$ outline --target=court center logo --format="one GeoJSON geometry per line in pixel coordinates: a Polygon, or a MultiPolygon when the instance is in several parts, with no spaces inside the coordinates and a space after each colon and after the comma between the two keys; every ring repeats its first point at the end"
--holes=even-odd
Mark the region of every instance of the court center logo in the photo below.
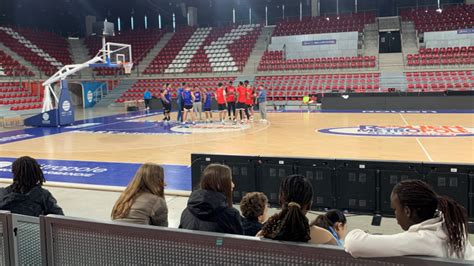
{"type": "Polygon", "coordinates": [[[463,126],[442,126],[420,125],[390,126],[364,125],[360,125],[357,127],[349,127],[329,128],[316,130],[316,132],[328,134],[352,136],[385,137],[470,137],[474,136],[474,128],[465,127],[463,126]]]}
{"type": "Polygon", "coordinates": [[[224,132],[239,131],[247,129],[250,127],[248,124],[232,124],[228,123],[224,124],[218,123],[197,123],[199,124],[194,124],[180,125],[171,127],[171,131],[175,132],[186,133],[217,133],[224,132]]]}

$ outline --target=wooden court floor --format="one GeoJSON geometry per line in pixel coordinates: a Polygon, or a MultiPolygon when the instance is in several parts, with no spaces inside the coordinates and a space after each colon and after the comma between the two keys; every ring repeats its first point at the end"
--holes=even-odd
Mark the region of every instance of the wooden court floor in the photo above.
{"type": "MultiPolygon", "coordinates": [[[[319,128],[356,127],[360,125],[393,126],[416,125],[443,126],[462,126],[466,128],[474,128],[474,114],[400,114],[328,113],[269,113],[269,123],[254,122],[245,129],[235,131],[178,135],[167,134],[161,135],[146,135],[96,134],[69,132],[0,145],[1,156],[14,157],[27,155],[43,159],[79,160],[113,162],[154,162],[162,164],[179,164],[190,165],[190,153],[206,153],[275,156],[390,160],[461,163],[474,163],[474,137],[392,137],[335,135],[318,132],[319,128]]],[[[162,116],[157,115],[136,120],[160,123],[162,116]]]]}

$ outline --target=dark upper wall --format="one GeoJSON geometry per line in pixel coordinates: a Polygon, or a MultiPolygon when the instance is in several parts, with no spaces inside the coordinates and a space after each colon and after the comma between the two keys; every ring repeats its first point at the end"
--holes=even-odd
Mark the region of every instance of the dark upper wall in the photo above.
{"type": "MultiPolygon", "coordinates": [[[[80,35],[84,30],[84,16],[89,15],[95,15],[100,20],[107,18],[115,24],[119,16],[122,21],[122,29],[130,28],[130,17],[133,13],[136,28],[144,28],[144,15],[148,17],[148,27],[158,27],[158,14],[162,14],[162,25],[171,26],[173,13],[175,13],[177,25],[185,25],[187,20],[184,6],[194,6],[198,8],[198,22],[201,26],[230,24],[232,20],[232,9],[235,8],[237,21],[248,23],[249,19],[249,7],[252,7],[252,22],[265,22],[265,6],[268,6],[269,24],[275,24],[282,16],[282,6],[285,5],[285,17],[299,17],[300,1],[296,0],[136,0],[132,1],[124,0],[0,0],[0,24],[5,24],[25,26],[43,29],[52,30],[65,36],[70,35],[80,35]]],[[[403,6],[415,6],[436,5],[437,0],[358,0],[358,11],[376,11],[379,16],[390,16],[398,14],[398,9],[403,6]]],[[[321,0],[321,15],[331,15],[336,14],[336,0],[321,0]]],[[[354,12],[354,0],[339,0],[339,13],[354,12]]],[[[309,16],[311,12],[311,0],[301,0],[304,16],[309,16]]],[[[442,4],[451,3],[462,3],[464,0],[441,0],[442,4]]]]}

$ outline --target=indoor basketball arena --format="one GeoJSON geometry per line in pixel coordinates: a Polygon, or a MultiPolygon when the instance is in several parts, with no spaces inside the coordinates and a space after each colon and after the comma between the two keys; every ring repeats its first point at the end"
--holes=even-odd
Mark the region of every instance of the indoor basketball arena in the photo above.
{"type": "Polygon", "coordinates": [[[119,0],[3,0],[0,7],[0,265],[474,265],[474,225],[474,0],[465,0],[119,0]]]}

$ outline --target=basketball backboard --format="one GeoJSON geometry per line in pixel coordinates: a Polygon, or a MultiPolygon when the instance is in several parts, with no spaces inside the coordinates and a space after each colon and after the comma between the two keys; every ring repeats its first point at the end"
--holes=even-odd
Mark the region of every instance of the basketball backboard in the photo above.
{"type": "Polygon", "coordinates": [[[120,68],[124,68],[125,73],[129,74],[131,69],[133,66],[133,62],[131,45],[118,43],[106,42],[96,56],[102,58],[103,62],[99,63],[91,64],[90,67],[101,67],[120,68]]]}

